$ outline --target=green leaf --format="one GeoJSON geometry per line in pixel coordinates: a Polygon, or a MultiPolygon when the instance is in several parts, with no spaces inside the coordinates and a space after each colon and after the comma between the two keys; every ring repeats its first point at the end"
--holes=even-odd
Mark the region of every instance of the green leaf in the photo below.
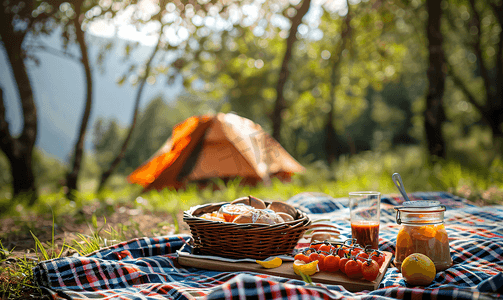
{"type": "Polygon", "coordinates": [[[95,214],[93,212],[92,217],[92,225],[94,229],[98,229],[98,227],[97,218],[95,214]]]}
{"type": "Polygon", "coordinates": [[[311,278],[310,277],[310,276],[305,274],[301,271],[299,271],[301,278],[302,276],[303,281],[309,284],[309,285],[313,285],[314,287],[314,285],[311,278]]]}
{"type": "Polygon", "coordinates": [[[50,258],[45,248],[38,238],[35,235],[31,230],[30,232],[32,236],[35,241],[35,251],[37,254],[39,249],[44,259],[45,260],[49,260],[50,258]]]}

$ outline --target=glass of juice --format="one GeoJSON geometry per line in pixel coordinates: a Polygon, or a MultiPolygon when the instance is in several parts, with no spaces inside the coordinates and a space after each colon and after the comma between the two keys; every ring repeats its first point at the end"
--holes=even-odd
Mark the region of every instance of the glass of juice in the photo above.
{"type": "Polygon", "coordinates": [[[356,243],[363,247],[368,245],[373,249],[378,249],[380,217],[380,207],[381,195],[379,192],[371,191],[364,191],[360,192],[349,192],[349,199],[350,217],[352,233],[352,238],[356,239],[356,243]]]}

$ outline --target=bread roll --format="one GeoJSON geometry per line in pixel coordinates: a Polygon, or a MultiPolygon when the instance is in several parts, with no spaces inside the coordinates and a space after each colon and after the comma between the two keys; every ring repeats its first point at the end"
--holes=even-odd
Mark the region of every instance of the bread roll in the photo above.
{"type": "Polygon", "coordinates": [[[281,223],[283,220],[278,216],[274,213],[270,213],[263,210],[253,210],[239,216],[235,218],[233,222],[236,223],[243,224],[247,223],[264,224],[273,225],[279,223],[281,223]]]}
{"type": "Polygon", "coordinates": [[[256,198],[252,196],[249,196],[245,197],[239,198],[231,202],[231,204],[243,203],[243,204],[251,206],[257,209],[264,209],[267,207],[266,206],[263,200],[256,198]]]}
{"type": "Polygon", "coordinates": [[[253,223],[253,215],[250,211],[250,213],[248,213],[240,215],[233,220],[233,224],[234,223],[240,224],[253,223]]]}
{"type": "Polygon", "coordinates": [[[202,218],[208,220],[221,222],[225,222],[225,219],[221,216],[216,213],[218,212],[215,212],[211,213],[206,213],[200,216],[200,218],[202,218]]]}
{"type": "Polygon", "coordinates": [[[286,213],[282,212],[277,212],[276,215],[282,218],[284,222],[287,222],[294,221],[294,218],[290,215],[286,213]]]}
{"type": "Polygon", "coordinates": [[[249,205],[249,197],[240,197],[242,198],[235,199],[235,200],[230,203],[232,204],[236,204],[241,203],[247,205],[249,205]]]}
{"type": "Polygon", "coordinates": [[[328,233],[316,233],[312,235],[311,239],[311,243],[316,242],[322,242],[326,240],[330,240],[331,239],[331,235],[328,233]]]}
{"type": "Polygon", "coordinates": [[[252,210],[254,210],[254,208],[248,205],[242,203],[238,203],[236,204],[228,204],[222,205],[222,206],[219,211],[227,222],[233,222],[234,219],[240,215],[244,214],[252,210]]]}
{"type": "Polygon", "coordinates": [[[288,214],[294,219],[296,218],[297,214],[297,212],[295,208],[288,204],[284,202],[276,201],[272,201],[267,208],[272,210],[276,212],[276,213],[281,212],[288,214]]]}

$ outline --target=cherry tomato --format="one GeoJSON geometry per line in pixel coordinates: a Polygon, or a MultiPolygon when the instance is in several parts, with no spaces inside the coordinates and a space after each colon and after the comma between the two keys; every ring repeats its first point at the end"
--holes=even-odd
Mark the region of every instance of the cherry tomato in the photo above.
{"type": "Polygon", "coordinates": [[[369,255],[368,254],[364,252],[361,252],[357,254],[356,258],[361,261],[364,262],[369,258],[369,255]]]}
{"type": "Polygon", "coordinates": [[[355,256],[363,250],[363,249],[356,247],[354,247],[351,251],[351,255],[354,256],[355,256]]]}
{"type": "Polygon", "coordinates": [[[365,279],[369,281],[372,281],[376,279],[379,273],[379,266],[377,262],[373,260],[369,259],[367,261],[362,264],[362,274],[365,279]]]}
{"type": "Polygon", "coordinates": [[[318,260],[319,260],[319,254],[315,252],[314,252],[310,254],[309,257],[309,261],[312,262],[318,260]]]}
{"type": "Polygon", "coordinates": [[[337,249],[337,255],[341,258],[345,257],[348,252],[349,254],[349,249],[343,247],[339,247],[341,248],[337,249]]]}
{"type": "Polygon", "coordinates": [[[325,260],[325,256],[326,258],[325,254],[321,253],[319,253],[318,263],[318,267],[320,271],[326,271],[325,260]]]}
{"type": "Polygon", "coordinates": [[[385,260],[385,255],[381,252],[374,252],[370,257],[370,258],[378,263],[378,264],[380,268],[383,264],[385,260]]]}
{"type": "Polygon", "coordinates": [[[324,244],[320,246],[318,250],[321,251],[330,252],[330,245],[328,245],[324,244]]]}
{"type": "Polygon", "coordinates": [[[297,260],[301,260],[305,262],[305,263],[309,263],[310,262],[309,257],[302,253],[299,253],[295,255],[294,259],[297,260]]]}
{"type": "Polygon", "coordinates": [[[312,249],[317,250],[315,251],[319,250],[320,246],[324,245],[322,244],[311,244],[309,248],[312,249]]]}
{"type": "Polygon", "coordinates": [[[339,270],[339,266],[340,258],[337,256],[331,255],[329,255],[325,257],[324,262],[324,266],[327,272],[336,272],[339,270]]]}
{"type": "Polygon", "coordinates": [[[345,267],[346,263],[350,260],[346,257],[341,257],[343,258],[340,258],[339,264],[339,268],[344,274],[345,272],[345,267]]]}
{"type": "Polygon", "coordinates": [[[354,279],[362,277],[362,261],[352,259],[348,261],[345,266],[345,274],[350,278],[354,279]]]}

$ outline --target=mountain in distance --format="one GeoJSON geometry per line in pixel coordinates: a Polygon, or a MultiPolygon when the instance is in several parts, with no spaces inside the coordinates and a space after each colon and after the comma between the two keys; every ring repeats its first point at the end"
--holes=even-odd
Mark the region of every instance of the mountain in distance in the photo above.
{"type": "MultiPolygon", "coordinates": [[[[38,133],[36,146],[42,149],[48,154],[62,161],[68,162],[72,154],[74,145],[77,138],[85,105],[85,76],[83,66],[78,62],[63,56],[40,51],[35,54],[39,62],[38,66],[33,62],[26,62],[34,94],[37,109],[38,125],[38,133]]],[[[114,118],[123,126],[130,126],[138,86],[132,86],[128,80],[121,87],[117,83],[117,78],[126,72],[131,64],[135,63],[140,67],[149,57],[153,49],[147,46],[140,46],[132,51],[128,61],[123,60],[124,48],[127,42],[118,38],[110,39],[88,35],[88,50],[90,57],[93,79],[93,102],[85,142],[85,150],[90,150],[92,145],[93,125],[97,117],[114,118]],[[104,73],[100,71],[96,62],[100,46],[111,41],[116,45],[107,54],[103,63],[104,73]]],[[[5,50],[0,51],[0,84],[4,93],[4,102],[6,109],[6,117],[10,125],[11,134],[15,136],[21,133],[22,127],[22,117],[20,101],[5,50]]],[[[167,85],[165,76],[159,76],[154,84],[145,84],[141,100],[140,109],[146,106],[151,99],[160,94],[168,96],[168,101],[174,100],[183,90],[182,80],[175,80],[175,84],[167,85]]],[[[62,44],[59,31],[42,38],[44,44],[60,49],[62,44]]],[[[68,49],[75,56],[80,57],[80,53],[75,45],[68,49]]]]}

